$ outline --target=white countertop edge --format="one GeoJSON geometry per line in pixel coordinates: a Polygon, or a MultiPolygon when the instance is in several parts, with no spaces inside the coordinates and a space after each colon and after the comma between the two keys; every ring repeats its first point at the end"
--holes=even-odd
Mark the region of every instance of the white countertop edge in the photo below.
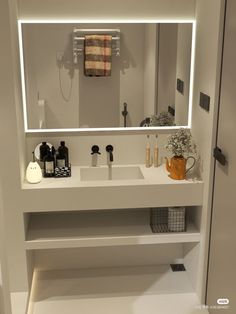
{"type": "MultiPolygon", "coordinates": [[[[164,164],[158,167],[154,167],[146,168],[144,164],[134,164],[130,165],[112,165],[113,168],[120,167],[140,167],[144,177],[144,179],[120,180],[106,180],[82,181],[80,177],[80,168],[93,168],[90,166],[72,166],[72,176],[67,178],[43,178],[41,182],[36,184],[31,184],[25,181],[22,184],[22,190],[36,189],[61,188],[65,189],[72,188],[97,187],[111,187],[134,186],[141,186],[162,185],[203,184],[203,181],[199,180],[195,178],[188,178],[185,180],[174,180],[169,177],[164,164]]],[[[106,168],[106,165],[101,165],[96,168],[106,168]]]]}

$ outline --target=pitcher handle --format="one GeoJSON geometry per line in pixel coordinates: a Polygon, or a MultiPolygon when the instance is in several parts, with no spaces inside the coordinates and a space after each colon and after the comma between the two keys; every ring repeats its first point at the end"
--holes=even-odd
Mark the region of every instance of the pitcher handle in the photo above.
{"type": "Polygon", "coordinates": [[[192,156],[190,156],[186,158],[186,163],[188,160],[188,159],[192,158],[193,159],[193,163],[186,171],[186,175],[187,173],[187,172],[191,170],[194,166],[196,162],[196,159],[192,156]]]}

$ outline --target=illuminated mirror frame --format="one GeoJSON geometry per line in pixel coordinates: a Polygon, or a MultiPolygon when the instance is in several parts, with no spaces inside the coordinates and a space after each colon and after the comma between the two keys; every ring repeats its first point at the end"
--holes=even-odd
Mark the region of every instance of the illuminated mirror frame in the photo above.
{"type": "Polygon", "coordinates": [[[24,20],[20,19],[22,20],[18,20],[18,27],[19,47],[20,61],[21,77],[22,97],[23,109],[24,127],[25,133],[57,133],[68,132],[72,133],[85,132],[89,133],[94,132],[98,133],[103,132],[109,132],[114,131],[122,134],[127,132],[134,133],[145,133],[149,132],[158,131],[158,133],[165,133],[168,131],[175,130],[181,128],[191,128],[192,120],[193,92],[194,71],[195,61],[195,54],[196,32],[196,22],[194,19],[186,20],[177,19],[173,20],[155,19],[157,20],[24,20]],[[188,126],[181,126],[152,127],[132,127],[96,128],[71,128],[49,129],[28,129],[28,122],[26,100],[26,92],[25,79],[24,64],[23,47],[22,28],[22,24],[31,24],[33,23],[43,24],[50,23],[70,24],[89,23],[156,23],[192,23],[192,33],[191,56],[190,74],[189,97],[188,126]]]}

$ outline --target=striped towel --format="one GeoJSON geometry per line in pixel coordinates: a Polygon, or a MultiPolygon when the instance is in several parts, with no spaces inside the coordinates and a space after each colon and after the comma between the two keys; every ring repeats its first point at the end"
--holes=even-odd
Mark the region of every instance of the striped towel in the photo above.
{"type": "Polygon", "coordinates": [[[111,52],[112,36],[108,35],[85,35],[85,55],[84,72],[85,76],[111,76],[111,52]]]}

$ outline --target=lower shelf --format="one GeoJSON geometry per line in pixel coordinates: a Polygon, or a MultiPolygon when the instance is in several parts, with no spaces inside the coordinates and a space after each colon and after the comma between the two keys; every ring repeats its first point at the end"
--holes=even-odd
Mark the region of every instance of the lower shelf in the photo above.
{"type": "Polygon", "coordinates": [[[199,305],[199,301],[187,277],[187,272],[172,272],[170,266],[136,267],[76,270],[46,271],[41,271],[35,272],[30,303],[29,314],[89,314],[93,313],[100,314],[154,314],[158,313],[167,314],[205,314],[209,312],[198,309],[199,305]]]}
{"type": "Polygon", "coordinates": [[[61,213],[52,213],[34,214],[30,216],[27,231],[25,245],[26,249],[43,249],[66,248],[113,246],[136,245],[148,244],[200,242],[200,233],[193,223],[188,222],[186,232],[158,233],[152,233],[150,225],[149,209],[143,209],[144,210],[106,211],[97,213],[93,212],[61,213]]]}

